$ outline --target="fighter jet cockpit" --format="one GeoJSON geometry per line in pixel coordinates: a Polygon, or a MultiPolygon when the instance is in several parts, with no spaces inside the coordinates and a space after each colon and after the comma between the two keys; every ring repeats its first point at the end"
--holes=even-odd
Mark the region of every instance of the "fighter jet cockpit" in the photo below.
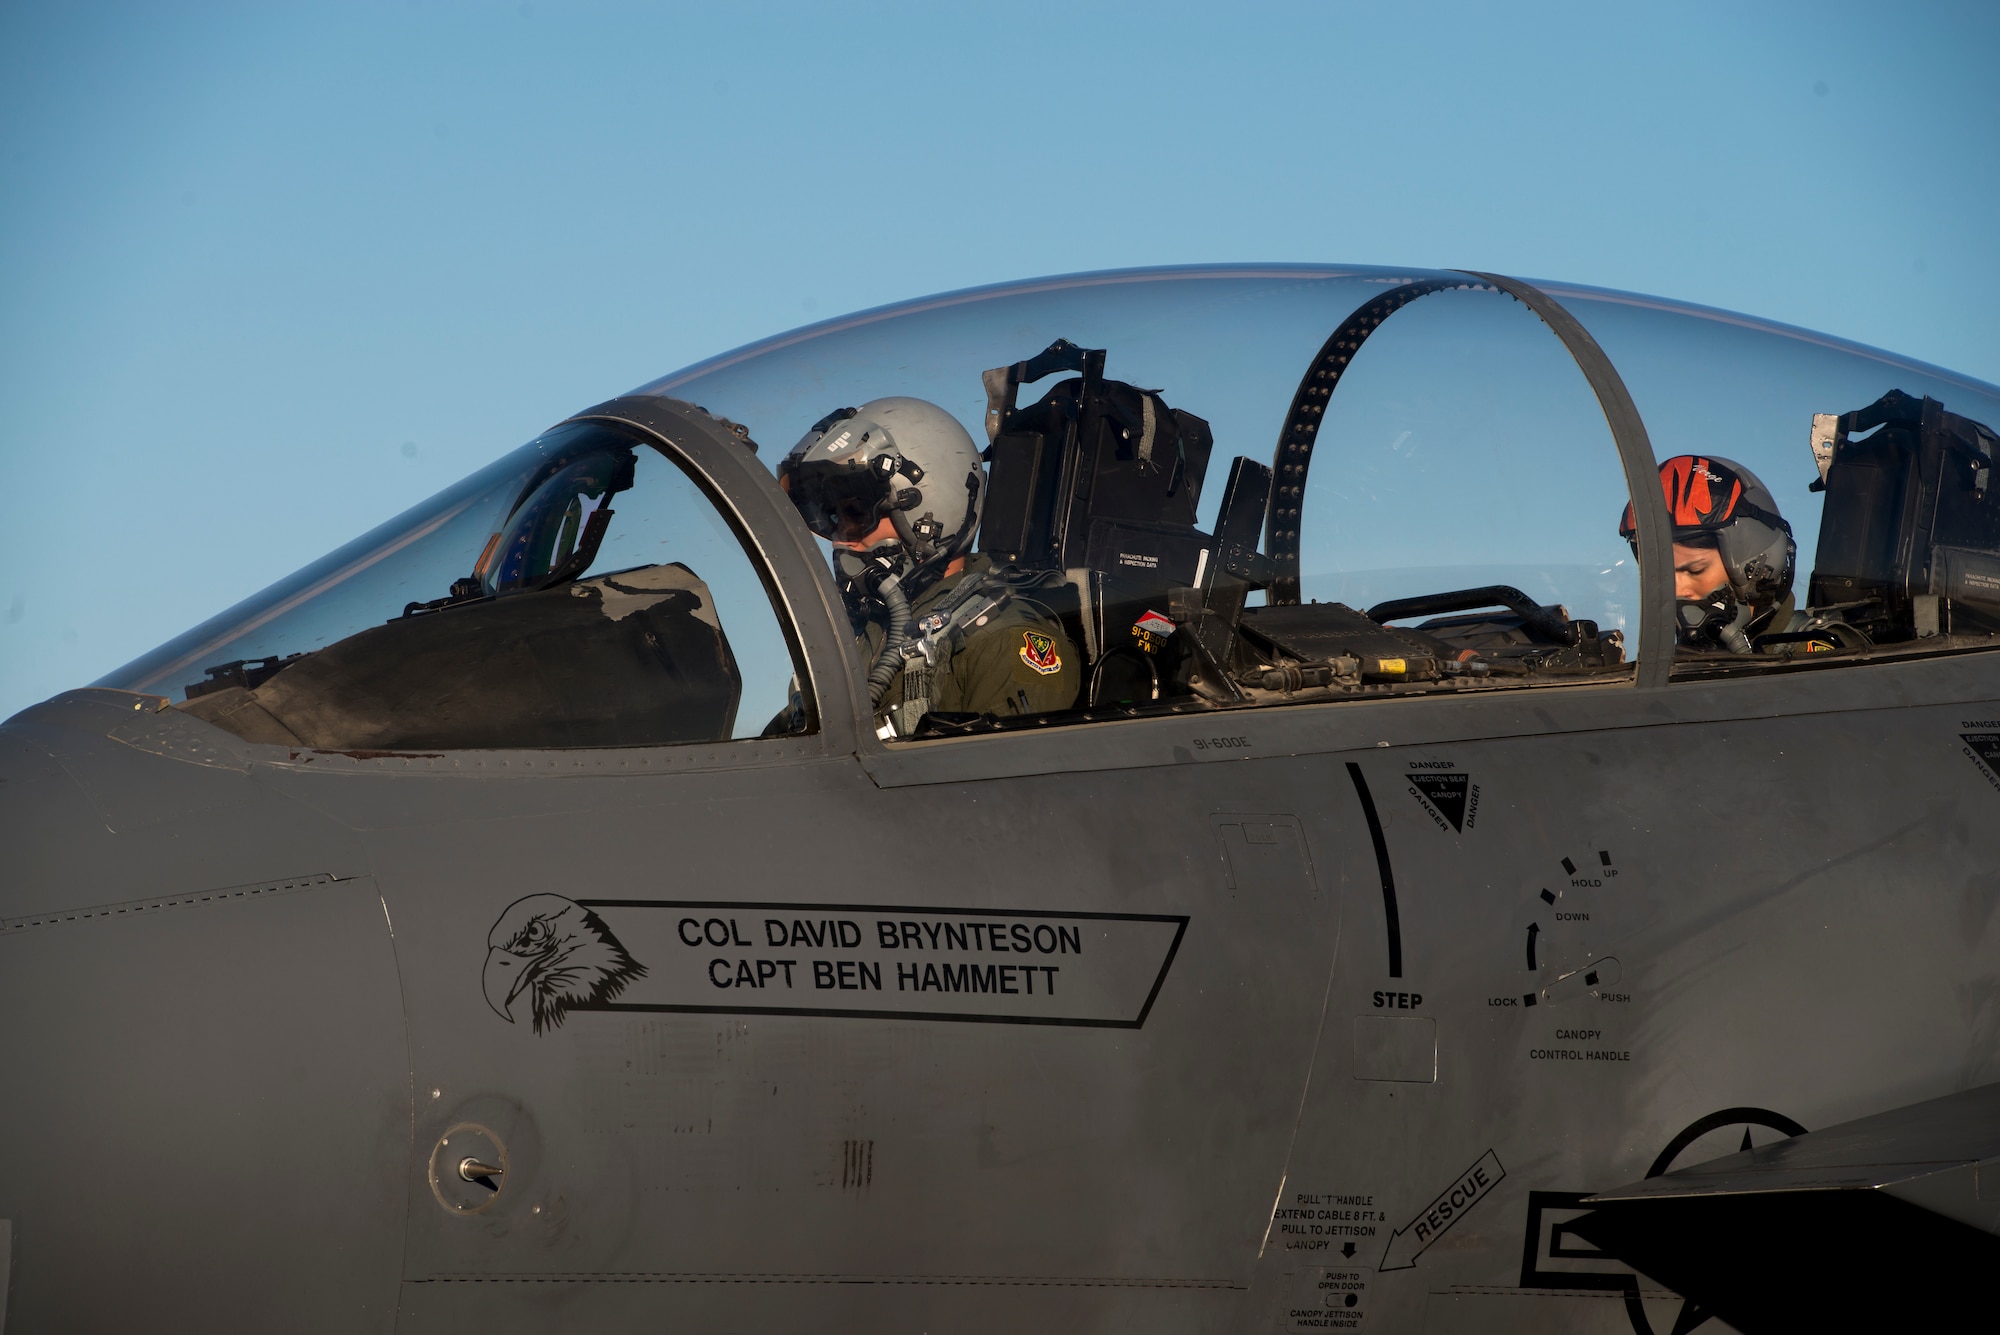
{"type": "Polygon", "coordinates": [[[1993,648],[2000,637],[2000,501],[1991,485],[2000,389],[1874,350],[1701,307],[1490,275],[1302,265],[1085,274],[951,294],[824,322],[703,362],[580,415],[421,506],[108,677],[254,742],[346,752],[681,745],[811,733],[850,696],[803,647],[831,621],[873,735],[885,746],[1173,714],[1534,690],[1606,690],[1993,648]],[[647,415],[669,403],[716,442],[705,455],[647,415]],[[815,572],[785,565],[791,549],[819,553],[815,572]],[[723,478],[749,461],[757,487],[723,478]]]}

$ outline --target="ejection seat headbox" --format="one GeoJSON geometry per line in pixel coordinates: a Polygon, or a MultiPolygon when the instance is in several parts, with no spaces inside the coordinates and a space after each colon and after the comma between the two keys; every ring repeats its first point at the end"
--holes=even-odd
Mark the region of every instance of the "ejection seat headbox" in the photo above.
{"type": "Polygon", "coordinates": [[[1040,569],[1091,569],[1113,576],[1135,577],[1156,588],[1194,584],[1205,536],[1195,530],[1197,507],[1214,440],[1206,420],[1167,405],[1158,392],[1103,377],[1106,353],[1058,340],[1035,358],[985,372],[990,477],[979,548],[1002,561],[1040,569]],[[1016,407],[1018,387],[1061,371],[1079,372],[1027,407],[1016,407]]]}
{"type": "Polygon", "coordinates": [[[1844,618],[1879,640],[1903,640],[1932,634],[2000,632],[2000,492],[1993,476],[2000,435],[1984,424],[1945,410],[1941,402],[1892,390],[1874,403],[1843,415],[1820,414],[1814,418],[1813,451],[1821,476],[1811,485],[1826,495],[1808,601],[1813,608],[1845,607],[1844,618]]]}

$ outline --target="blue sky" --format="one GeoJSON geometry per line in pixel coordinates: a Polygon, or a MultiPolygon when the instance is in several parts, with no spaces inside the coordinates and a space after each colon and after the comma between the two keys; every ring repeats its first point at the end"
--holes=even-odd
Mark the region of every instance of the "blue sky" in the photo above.
{"type": "Polygon", "coordinates": [[[2000,6],[1811,4],[779,5],[472,4],[35,4],[0,4],[0,716],[102,674],[419,500],[572,411],[730,346],[828,315],[944,289],[1078,269],[1244,259],[1473,267],[1653,292],[1817,328],[2000,382],[2000,104],[1989,79],[2000,50],[2000,6]]]}

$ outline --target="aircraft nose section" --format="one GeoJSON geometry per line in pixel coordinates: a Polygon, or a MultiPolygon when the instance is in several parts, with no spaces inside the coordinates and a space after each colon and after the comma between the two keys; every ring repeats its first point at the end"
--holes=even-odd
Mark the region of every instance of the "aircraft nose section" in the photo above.
{"type": "Polygon", "coordinates": [[[524,962],[518,957],[496,947],[490,949],[483,969],[482,980],[484,994],[491,1008],[504,1019],[514,1022],[509,1008],[524,978],[524,962]]]}

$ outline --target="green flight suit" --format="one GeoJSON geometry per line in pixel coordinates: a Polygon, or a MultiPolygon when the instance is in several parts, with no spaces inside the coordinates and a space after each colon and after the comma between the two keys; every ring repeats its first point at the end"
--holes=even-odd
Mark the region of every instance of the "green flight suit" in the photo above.
{"type": "MultiPolygon", "coordinates": [[[[1015,591],[1002,607],[953,636],[948,662],[928,675],[928,711],[941,713],[988,714],[1003,717],[1058,711],[1073,707],[1080,693],[1082,661],[1055,614],[1029,591],[1015,591]]],[[[912,636],[923,633],[926,618],[953,603],[969,581],[980,580],[983,590],[996,594],[1008,587],[993,576],[991,559],[979,554],[968,559],[964,570],[933,585],[912,605],[912,636]]],[[[898,719],[897,734],[905,736],[914,723],[901,708],[912,675],[906,671],[893,680],[877,714],[898,719]]],[[[884,627],[872,621],[866,629],[864,653],[872,664],[883,643],[884,627]]]]}

